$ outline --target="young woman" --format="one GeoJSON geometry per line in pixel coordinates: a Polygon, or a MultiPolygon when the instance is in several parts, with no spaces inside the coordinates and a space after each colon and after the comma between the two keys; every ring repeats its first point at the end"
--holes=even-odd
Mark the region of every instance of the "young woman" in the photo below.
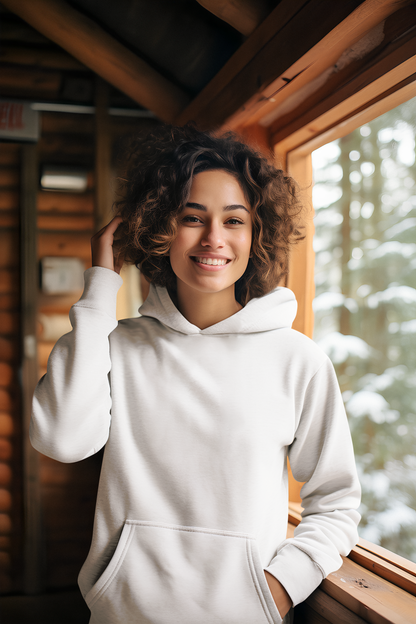
{"type": "Polygon", "coordinates": [[[191,128],[162,128],[134,147],[116,219],[92,238],[93,267],[85,272],[85,291],[70,313],[73,330],[58,341],[34,396],[31,441],[39,451],[65,463],[82,460],[106,445],[100,481],[91,550],[79,576],[80,588],[92,613],[91,624],[135,623],[140,624],[279,624],[292,606],[304,600],[330,572],[336,570],[357,540],[359,490],[347,420],[331,362],[311,340],[290,328],[297,311],[293,292],[279,285],[286,273],[289,244],[296,238],[299,208],[294,182],[260,155],[230,135],[220,137],[191,128]],[[123,260],[136,263],[151,284],[150,294],[140,309],[141,317],[116,322],[115,305],[123,260]],[[288,502],[287,456],[296,479],[302,482],[303,518],[292,539],[286,539],[288,502]]]}

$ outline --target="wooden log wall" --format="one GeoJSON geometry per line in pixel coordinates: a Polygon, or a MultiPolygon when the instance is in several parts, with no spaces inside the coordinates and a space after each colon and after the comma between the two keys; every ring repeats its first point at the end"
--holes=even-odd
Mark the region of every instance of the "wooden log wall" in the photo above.
{"type": "Polygon", "coordinates": [[[0,593],[6,593],[17,588],[21,579],[19,564],[22,553],[22,453],[20,407],[20,393],[18,381],[18,372],[20,356],[19,297],[20,288],[19,269],[20,256],[19,249],[19,190],[20,146],[3,143],[0,147],[0,593]]]}
{"type": "MultiPolygon", "coordinates": [[[[84,166],[89,172],[88,190],[84,193],[51,192],[39,190],[37,199],[38,255],[39,260],[45,256],[66,257],[75,257],[81,260],[86,268],[91,267],[90,250],[90,238],[94,231],[94,207],[97,197],[94,179],[94,161],[97,138],[95,134],[96,126],[94,116],[88,115],[53,113],[43,113],[41,138],[38,145],[39,163],[84,166]]],[[[87,555],[91,540],[93,517],[101,460],[101,453],[76,464],[63,464],[41,455],[40,465],[40,481],[44,527],[45,572],[44,589],[56,589],[75,585],[80,568],[87,555]]],[[[39,333],[37,346],[38,351],[39,377],[46,372],[47,360],[57,338],[70,330],[68,315],[71,305],[78,300],[81,292],[63,296],[46,295],[39,291],[38,308],[39,333]]],[[[110,141],[113,154],[119,152],[119,144],[125,136],[154,124],[154,120],[112,118],[110,122],[110,141]]],[[[115,164],[111,169],[115,177],[115,164]]],[[[107,181],[111,192],[112,183],[107,181]]]]}
{"type": "MultiPolygon", "coordinates": [[[[59,113],[42,113],[41,139],[38,144],[39,165],[61,164],[85,167],[89,173],[88,190],[84,193],[51,192],[39,190],[37,197],[38,259],[46,257],[75,257],[81,259],[87,269],[90,264],[90,240],[94,227],[94,197],[93,180],[94,158],[94,125],[92,116],[66,115],[59,113]]],[[[39,474],[43,523],[44,580],[42,584],[44,590],[74,585],[81,565],[87,554],[91,537],[93,513],[100,466],[100,457],[93,457],[79,464],[62,464],[41,455],[39,474]]],[[[71,305],[79,298],[80,292],[62,296],[44,294],[39,290],[38,301],[38,356],[39,378],[46,372],[47,359],[56,340],[70,329],[68,314],[71,305]]]]}
{"type": "MultiPolygon", "coordinates": [[[[0,143],[0,594],[25,590],[24,493],[22,401],[18,373],[21,361],[20,302],[19,198],[21,189],[19,177],[22,149],[18,144],[0,143]]],[[[39,166],[57,164],[87,168],[88,174],[88,189],[83,193],[37,191],[37,239],[38,261],[47,256],[79,258],[87,269],[90,265],[90,238],[94,231],[95,205],[94,165],[96,138],[96,123],[93,115],[41,113],[41,137],[37,146],[39,166]]],[[[39,469],[42,527],[39,537],[42,554],[40,591],[45,591],[75,586],[80,568],[87,555],[91,539],[94,509],[101,462],[101,453],[80,463],[63,465],[40,454],[39,469]]],[[[81,291],[65,295],[47,295],[39,289],[37,312],[37,346],[39,378],[45,373],[49,354],[59,336],[70,330],[68,315],[70,307],[79,298],[81,291]]],[[[113,153],[118,151],[124,136],[154,124],[153,120],[111,118],[110,135],[113,153]]]]}

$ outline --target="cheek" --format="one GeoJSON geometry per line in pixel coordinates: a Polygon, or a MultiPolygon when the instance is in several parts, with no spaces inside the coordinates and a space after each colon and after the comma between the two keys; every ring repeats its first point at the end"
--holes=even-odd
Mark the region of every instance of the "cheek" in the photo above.
{"type": "Polygon", "coordinates": [[[249,254],[251,249],[252,239],[251,232],[247,232],[241,234],[238,239],[238,246],[241,254],[249,254]]]}
{"type": "Polygon", "coordinates": [[[187,232],[183,230],[179,230],[177,235],[172,244],[170,250],[170,257],[177,257],[183,255],[188,247],[188,243],[186,233],[187,232]]]}

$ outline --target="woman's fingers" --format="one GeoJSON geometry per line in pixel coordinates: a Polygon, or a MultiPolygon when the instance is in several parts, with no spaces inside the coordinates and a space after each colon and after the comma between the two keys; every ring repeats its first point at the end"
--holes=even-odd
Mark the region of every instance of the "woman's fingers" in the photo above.
{"type": "Polygon", "coordinates": [[[119,257],[115,266],[113,249],[114,237],[115,232],[122,221],[122,217],[116,216],[108,224],[93,236],[91,240],[92,260],[92,266],[98,266],[119,272],[123,263],[123,259],[119,257]]]}

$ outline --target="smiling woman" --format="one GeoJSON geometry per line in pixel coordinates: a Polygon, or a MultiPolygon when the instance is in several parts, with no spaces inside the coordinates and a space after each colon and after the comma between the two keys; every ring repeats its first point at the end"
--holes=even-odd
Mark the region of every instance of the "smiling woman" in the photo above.
{"type": "Polygon", "coordinates": [[[60,339],[50,357],[47,373],[35,392],[31,437],[36,449],[61,461],[80,461],[105,445],[92,546],[79,577],[80,588],[91,611],[91,624],[116,624],[121,621],[194,624],[217,621],[232,624],[290,623],[292,606],[304,600],[329,573],[341,567],[341,559],[357,541],[359,489],[345,411],[330,360],[311,340],[290,328],[297,311],[294,293],[278,284],[287,273],[288,247],[298,236],[297,221],[299,208],[294,181],[232,135],[217,136],[190,128],[164,128],[148,140],[135,145],[116,218],[92,238],[93,266],[86,272],[84,293],[71,312],[72,331],[60,339]],[[121,280],[119,273],[124,259],[137,263],[151,284],[150,294],[140,309],[141,318],[115,320],[115,299],[121,280]],[[286,539],[288,511],[287,457],[296,480],[305,482],[302,491],[303,517],[292,538],[286,539]]]}
{"type": "MultiPolygon", "coordinates": [[[[182,223],[179,217],[182,211],[199,202],[190,196],[203,182],[197,182],[200,173],[218,171],[217,181],[224,181],[222,188],[231,194],[226,202],[218,190],[216,201],[221,209],[240,205],[250,212],[252,228],[251,259],[236,286],[236,298],[243,306],[250,298],[264,295],[284,280],[288,269],[288,254],[291,243],[302,238],[298,228],[300,207],[295,181],[231,133],[223,135],[202,132],[189,125],[182,128],[166,126],[156,128],[146,138],[140,137],[131,145],[127,171],[121,190],[123,199],[115,206],[123,221],[117,232],[117,250],[127,261],[136,264],[151,283],[167,287],[174,294],[178,283],[170,261],[171,246],[182,223]],[[238,194],[233,199],[231,190],[238,194]]],[[[248,223],[247,218],[238,211],[232,215],[227,209],[227,216],[248,223]]],[[[207,178],[200,204],[206,208],[205,192],[210,185],[207,178]]],[[[201,220],[205,211],[194,207],[194,216],[201,220]]]]}

